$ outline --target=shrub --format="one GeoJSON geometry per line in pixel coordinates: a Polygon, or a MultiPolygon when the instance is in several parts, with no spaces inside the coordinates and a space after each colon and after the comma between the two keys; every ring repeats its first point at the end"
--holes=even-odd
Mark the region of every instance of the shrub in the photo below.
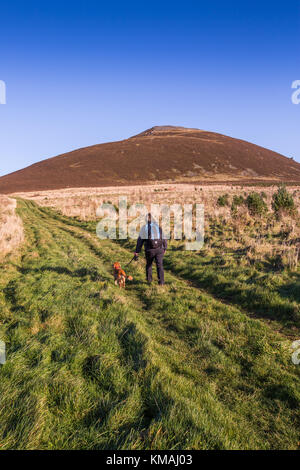
{"type": "Polygon", "coordinates": [[[257,192],[253,192],[248,195],[248,196],[245,202],[251,215],[262,215],[266,213],[267,211],[267,206],[260,194],[256,193],[257,192]]]}
{"type": "Polygon", "coordinates": [[[240,206],[240,205],[244,204],[245,200],[244,200],[243,196],[240,196],[234,195],[232,205],[236,206],[240,206]]]}
{"type": "Polygon", "coordinates": [[[221,196],[220,195],[217,201],[217,205],[220,207],[230,206],[229,205],[229,195],[227,194],[225,194],[221,196]]]}
{"type": "Polygon", "coordinates": [[[273,194],[272,199],[272,208],[277,215],[281,212],[287,213],[291,215],[295,212],[295,205],[293,197],[287,190],[285,186],[280,186],[277,191],[273,194]]]}
{"type": "Polygon", "coordinates": [[[244,198],[241,196],[234,195],[232,203],[231,208],[232,215],[236,215],[237,214],[237,210],[239,206],[243,205],[245,202],[244,198]]]}

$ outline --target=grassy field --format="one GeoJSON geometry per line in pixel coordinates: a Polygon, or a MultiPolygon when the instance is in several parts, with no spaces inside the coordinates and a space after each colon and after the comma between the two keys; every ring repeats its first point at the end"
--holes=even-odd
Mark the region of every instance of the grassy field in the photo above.
{"type": "MultiPolygon", "coordinates": [[[[144,279],[144,266],[142,260],[128,269],[135,279],[124,291],[115,287],[112,278],[112,264],[115,260],[125,264],[132,258],[133,242],[101,241],[95,235],[95,222],[84,222],[61,215],[51,209],[39,207],[34,202],[18,200],[18,213],[23,221],[26,241],[18,258],[2,263],[0,286],[0,338],[7,343],[7,363],[0,367],[0,449],[299,449],[300,423],[300,367],[291,363],[291,340],[299,339],[300,309],[299,270],[274,272],[271,259],[267,265],[260,262],[241,262],[235,251],[221,241],[218,247],[214,237],[219,226],[211,227],[209,247],[202,254],[184,252],[180,242],[172,242],[166,257],[166,287],[148,286],[144,279]]],[[[230,236],[230,228],[222,227],[223,237],[230,236]]]]}

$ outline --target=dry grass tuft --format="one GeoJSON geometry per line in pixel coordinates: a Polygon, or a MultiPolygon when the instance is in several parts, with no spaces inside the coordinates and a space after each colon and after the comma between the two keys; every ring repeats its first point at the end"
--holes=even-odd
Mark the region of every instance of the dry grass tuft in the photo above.
{"type": "Polygon", "coordinates": [[[0,196],[0,260],[4,259],[6,255],[14,252],[18,246],[22,243],[24,239],[23,226],[21,219],[17,216],[15,212],[16,206],[16,200],[9,198],[5,196],[0,196]]]}

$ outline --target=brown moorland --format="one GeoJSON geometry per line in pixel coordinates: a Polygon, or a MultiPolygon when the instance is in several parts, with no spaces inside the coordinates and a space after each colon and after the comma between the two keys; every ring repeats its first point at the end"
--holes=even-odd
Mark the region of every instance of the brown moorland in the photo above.
{"type": "Polygon", "coordinates": [[[156,126],[137,135],[122,141],[100,144],[80,149],[45,160],[0,178],[0,193],[7,193],[69,188],[132,185],[156,182],[164,183],[227,182],[241,181],[246,182],[300,182],[300,164],[275,152],[245,141],[207,131],[170,126],[156,126]]]}

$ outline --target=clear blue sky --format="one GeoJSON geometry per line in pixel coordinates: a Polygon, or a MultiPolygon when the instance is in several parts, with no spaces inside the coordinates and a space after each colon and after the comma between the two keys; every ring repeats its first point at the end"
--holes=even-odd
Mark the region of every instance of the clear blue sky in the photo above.
{"type": "Polygon", "coordinates": [[[86,0],[19,1],[1,2],[0,15],[0,80],[5,80],[7,87],[7,105],[0,105],[0,174],[5,174],[46,158],[77,148],[103,142],[126,138],[154,125],[172,124],[215,131],[256,143],[300,160],[299,130],[300,118],[300,107],[291,103],[291,83],[300,78],[300,1],[279,2],[250,0],[238,1],[190,1],[180,2],[167,0],[107,2],[86,0]]]}

